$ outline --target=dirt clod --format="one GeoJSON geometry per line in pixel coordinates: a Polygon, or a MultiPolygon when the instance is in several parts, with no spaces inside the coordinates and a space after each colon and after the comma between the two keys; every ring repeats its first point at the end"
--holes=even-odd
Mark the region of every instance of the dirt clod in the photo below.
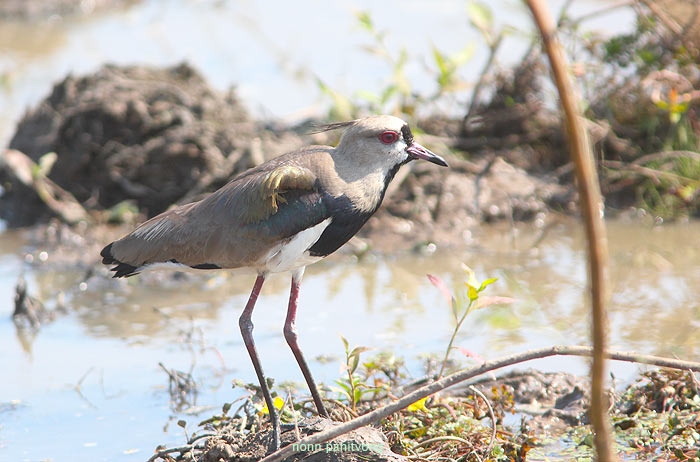
{"type": "MultiPolygon", "coordinates": [[[[255,433],[242,432],[237,428],[240,422],[232,420],[231,424],[219,428],[214,436],[210,436],[202,446],[193,446],[178,456],[172,453],[163,453],[163,457],[155,460],[168,460],[164,457],[172,457],[179,462],[194,460],[205,462],[233,461],[240,462],[251,462],[259,460],[267,454],[270,445],[271,433],[269,425],[255,433]]],[[[380,430],[374,427],[363,427],[326,443],[300,447],[300,453],[285,460],[290,461],[327,462],[360,462],[368,460],[391,462],[407,461],[405,457],[392,452],[385,436],[380,430]]],[[[339,423],[330,420],[316,417],[303,419],[295,426],[284,429],[281,436],[282,446],[293,445],[301,438],[326,430],[339,423]]]]}

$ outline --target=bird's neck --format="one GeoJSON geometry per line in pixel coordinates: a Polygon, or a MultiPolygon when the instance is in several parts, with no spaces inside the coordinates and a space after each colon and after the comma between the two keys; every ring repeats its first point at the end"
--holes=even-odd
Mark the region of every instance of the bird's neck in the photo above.
{"type": "Polygon", "coordinates": [[[357,211],[364,213],[374,213],[380,206],[388,186],[400,166],[396,166],[396,168],[386,171],[382,170],[369,173],[359,178],[353,179],[347,183],[344,189],[344,194],[350,199],[357,211]]]}
{"type": "Polygon", "coordinates": [[[348,197],[357,211],[364,213],[374,213],[381,203],[388,186],[402,164],[390,166],[381,163],[375,162],[376,156],[359,156],[355,153],[343,153],[336,150],[332,154],[336,174],[343,185],[338,192],[348,197]],[[364,157],[362,162],[357,162],[358,157],[364,157]]]}

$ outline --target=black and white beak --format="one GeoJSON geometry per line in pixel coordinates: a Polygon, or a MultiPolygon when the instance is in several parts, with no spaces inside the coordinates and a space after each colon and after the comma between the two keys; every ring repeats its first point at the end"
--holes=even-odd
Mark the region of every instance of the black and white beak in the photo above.
{"type": "Polygon", "coordinates": [[[408,147],[407,145],[406,152],[414,159],[422,159],[441,166],[447,167],[448,165],[444,159],[416,142],[412,142],[408,147]]]}

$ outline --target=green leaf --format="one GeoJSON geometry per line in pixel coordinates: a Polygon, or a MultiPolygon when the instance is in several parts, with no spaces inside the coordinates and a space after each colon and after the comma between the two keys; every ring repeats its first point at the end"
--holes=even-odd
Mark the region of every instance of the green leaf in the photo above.
{"type": "Polygon", "coordinates": [[[339,391],[341,391],[345,393],[345,394],[349,396],[350,395],[351,387],[349,384],[340,380],[335,380],[335,383],[343,389],[339,391]]]}
{"type": "Polygon", "coordinates": [[[581,442],[580,444],[588,447],[593,448],[594,446],[594,437],[592,433],[588,433],[581,442]]]}
{"type": "Polygon", "coordinates": [[[346,353],[346,355],[349,351],[349,343],[345,337],[341,334],[340,337],[345,349],[346,353]]]}
{"type": "Polygon", "coordinates": [[[386,104],[393,96],[397,94],[399,90],[397,85],[388,85],[383,91],[379,100],[380,104],[386,104]]]}
{"type": "Polygon", "coordinates": [[[409,56],[407,51],[405,47],[399,51],[399,56],[394,67],[396,71],[396,69],[402,69],[408,61],[409,56]]]}
{"type": "Polygon", "coordinates": [[[356,371],[359,364],[359,355],[355,355],[357,356],[350,356],[349,358],[348,365],[350,373],[352,374],[356,371]]]}
{"type": "Polygon", "coordinates": [[[362,390],[358,388],[356,388],[354,394],[354,401],[355,403],[359,403],[362,397],[362,390]]]}
{"type": "Polygon", "coordinates": [[[355,14],[358,22],[363,28],[370,32],[374,32],[374,27],[369,11],[360,11],[355,14]]]}
{"type": "Polygon", "coordinates": [[[478,29],[485,35],[490,35],[493,28],[493,15],[491,9],[485,4],[480,2],[472,1],[467,4],[467,14],[472,25],[478,29]]]}
{"type": "Polygon", "coordinates": [[[484,289],[498,280],[498,278],[489,278],[484,281],[481,284],[478,290],[478,292],[482,292],[484,289]]]}
{"type": "Polygon", "coordinates": [[[347,120],[355,118],[355,107],[350,99],[333,90],[320,79],[317,77],[316,82],[320,91],[331,99],[333,104],[331,111],[331,118],[339,120],[347,120]]]}
{"type": "Polygon", "coordinates": [[[469,62],[472,58],[476,49],[476,43],[472,42],[467,44],[464,48],[457,53],[451,56],[450,60],[455,68],[456,68],[469,62]]]}
{"type": "Polygon", "coordinates": [[[222,408],[222,412],[225,416],[226,415],[232,406],[232,403],[227,402],[226,404],[225,402],[222,408]]]}
{"type": "Polygon", "coordinates": [[[371,348],[363,346],[359,346],[355,348],[350,352],[349,356],[352,357],[356,356],[359,358],[360,355],[365,352],[371,350],[371,348]]]}
{"type": "Polygon", "coordinates": [[[694,186],[689,184],[683,187],[678,190],[678,194],[683,200],[688,201],[692,200],[696,192],[697,188],[694,186]]]}
{"type": "Polygon", "coordinates": [[[380,104],[382,100],[381,96],[371,91],[361,89],[355,93],[357,97],[370,103],[375,105],[380,104]]]}
{"type": "Polygon", "coordinates": [[[399,53],[399,57],[394,67],[393,74],[394,85],[395,85],[398,92],[403,95],[409,95],[411,92],[411,85],[405,74],[405,64],[408,59],[408,53],[405,48],[402,48],[399,53]]]}
{"type": "Polygon", "coordinates": [[[654,103],[657,108],[667,111],[670,109],[670,105],[668,102],[661,100],[659,100],[654,103]]]}
{"type": "Polygon", "coordinates": [[[469,284],[467,284],[467,293],[469,300],[473,302],[479,298],[479,294],[478,296],[479,291],[473,286],[469,284]]]}
{"type": "Polygon", "coordinates": [[[441,51],[434,47],[433,48],[433,57],[436,64],[441,75],[447,73],[447,59],[445,55],[441,51]]]}
{"type": "Polygon", "coordinates": [[[683,101],[685,102],[677,103],[674,107],[674,112],[678,112],[682,114],[687,112],[689,107],[690,103],[689,101],[683,101]]]}

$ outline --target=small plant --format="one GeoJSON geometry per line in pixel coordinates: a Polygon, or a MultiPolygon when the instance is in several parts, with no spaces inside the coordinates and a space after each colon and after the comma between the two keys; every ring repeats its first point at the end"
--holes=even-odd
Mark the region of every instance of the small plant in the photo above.
{"type": "Polygon", "coordinates": [[[411,456],[411,459],[432,461],[447,460],[473,461],[480,460],[525,460],[525,457],[515,458],[516,453],[526,453],[528,449],[524,444],[509,440],[509,432],[494,433],[491,427],[482,423],[483,413],[477,400],[472,396],[442,396],[421,399],[399,413],[382,422],[383,429],[388,438],[394,452],[411,456]]]}
{"type": "Polygon", "coordinates": [[[407,377],[403,371],[405,365],[403,359],[390,352],[381,352],[376,355],[362,364],[365,372],[366,381],[372,380],[375,388],[384,388],[389,389],[400,386],[402,380],[407,377]]]}
{"type": "Polygon", "coordinates": [[[605,64],[588,73],[592,87],[588,90],[591,110],[589,116],[594,119],[608,119],[605,123],[611,126],[615,135],[627,140],[624,148],[618,149],[607,145],[601,155],[613,161],[610,170],[604,172],[604,181],[609,180],[614,183],[605,189],[636,193],[638,206],[663,220],[699,215],[698,200],[700,193],[700,134],[697,123],[698,114],[697,103],[700,93],[697,89],[696,73],[699,49],[691,44],[692,38],[683,25],[683,32],[675,31],[649,2],[643,2],[637,12],[636,30],[600,41],[589,48],[594,62],[605,64]],[[605,75],[603,79],[597,69],[601,69],[605,75]]]}
{"type": "Polygon", "coordinates": [[[341,339],[345,348],[346,360],[345,368],[347,373],[347,378],[335,382],[340,386],[340,390],[346,397],[352,411],[357,413],[357,406],[367,394],[376,394],[382,387],[370,387],[363,378],[357,373],[360,362],[360,355],[364,352],[368,351],[369,347],[359,346],[350,349],[349,342],[341,335],[341,339]]]}
{"type": "Polygon", "coordinates": [[[447,346],[437,377],[438,379],[442,377],[446,369],[452,349],[454,348],[454,342],[468,314],[474,310],[495,304],[503,304],[512,303],[513,299],[506,297],[484,297],[480,295],[487,287],[497,281],[497,278],[489,278],[481,282],[477,281],[474,271],[466,265],[462,265],[467,274],[467,278],[464,282],[465,289],[459,290],[453,294],[441,279],[433,275],[428,275],[430,282],[440,290],[451,305],[455,324],[452,334],[447,346]]]}
{"type": "Polygon", "coordinates": [[[377,91],[361,90],[351,97],[343,95],[333,89],[326,83],[317,78],[317,84],[321,92],[332,100],[330,115],[331,119],[344,120],[355,118],[364,112],[393,114],[411,120],[415,115],[417,107],[430,103],[434,104],[444,100],[449,104],[455,101],[454,94],[465,89],[469,86],[459,75],[459,70],[471,60],[476,46],[472,42],[455,53],[446,53],[435,47],[432,48],[432,62],[427,69],[433,76],[437,90],[430,96],[420,95],[415,92],[413,83],[409,80],[406,70],[411,58],[405,46],[395,51],[386,44],[386,32],[378,30],[369,13],[365,11],[355,13],[359,27],[370,36],[371,43],[363,48],[366,52],[378,58],[390,68],[391,72],[384,86],[377,91]]]}

